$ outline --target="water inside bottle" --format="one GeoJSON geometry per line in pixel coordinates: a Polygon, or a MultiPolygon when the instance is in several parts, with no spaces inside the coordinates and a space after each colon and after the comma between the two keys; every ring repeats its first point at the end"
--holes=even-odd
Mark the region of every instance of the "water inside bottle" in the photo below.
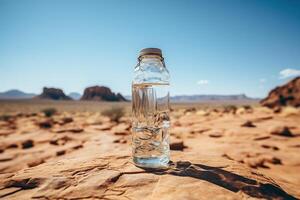
{"type": "Polygon", "coordinates": [[[169,161],[169,130],[170,125],[169,114],[169,84],[163,83],[144,83],[142,84],[133,84],[132,93],[132,100],[133,122],[132,131],[133,155],[133,159],[136,165],[143,167],[156,168],[161,168],[166,167],[169,161]]]}

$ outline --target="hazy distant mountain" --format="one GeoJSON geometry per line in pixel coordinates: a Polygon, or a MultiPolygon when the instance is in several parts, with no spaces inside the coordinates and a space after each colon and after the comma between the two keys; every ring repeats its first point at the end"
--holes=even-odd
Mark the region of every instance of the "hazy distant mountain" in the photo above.
{"type": "Polygon", "coordinates": [[[198,102],[215,101],[225,101],[244,100],[259,100],[257,99],[256,99],[248,97],[244,94],[239,94],[237,95],[183,95],[175,96],[171,97],[171,101],[174,102],[198,102]]]}
{"type": "Polygon", "coordinates": [[[69,93],[68,97],[69,95],[72,99],[76,100],[79,100],[80,99],[82,95],[80,93],[74,92],[73,92],[69,93]]]}
{"type": "MultiPolygon", "coordinates": [[[[239,94],[237,95],[183,95],[171,96],[170,99],[171,102],[201,102],[220,101],[230,101],[241,100],[239,101],[246,100],[260,100],[258,99],[248,97],[244,94],[239,94]]],[[[131,95],[127,95],[124,97],[128,100],[130,100],[132,99],[131,95]]]]}
{"type": "Polygon", "coordinates": [[[28,99],[33,97],[37,95],[36,94],[30,93],[26,93],[19,90],[13,89],[11,90],[9,90],[5,92],[0,92],[0,99],[28,99]]]}
{"type": "Polygon", "coordinates": [[[132,99],[132,96],[131,95],[128,95],[124,96],[125,99],[129,101],[133,100],[132,99]]]}

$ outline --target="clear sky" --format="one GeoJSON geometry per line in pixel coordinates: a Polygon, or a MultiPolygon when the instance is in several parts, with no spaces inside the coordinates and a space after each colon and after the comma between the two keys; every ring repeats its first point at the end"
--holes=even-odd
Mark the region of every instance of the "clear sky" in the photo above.
{"type": "Polygon", "coordinates": [[[85,87],[95,85],[103,85],[108,86],[114,91],[126,95],[130,94],[132,74],[139,50],[146,47],[157,47],[162,49],[167,65],[171,74],[171,94],[237,94],[244,93],[253,97],[264,97],[270,89],[300,74],[300,0],[283,0],[279,1],[263,0],[235,0],[217,1],[213,0],[201,1],[184,0],[180,1],[154,0],[94,0],[0,0],[0,91],[11,89],[18,89],[28,92],[40,93],[43,86],[50,86],[62,88],[67,93],[76,91],[82,93],[85,87]]]}

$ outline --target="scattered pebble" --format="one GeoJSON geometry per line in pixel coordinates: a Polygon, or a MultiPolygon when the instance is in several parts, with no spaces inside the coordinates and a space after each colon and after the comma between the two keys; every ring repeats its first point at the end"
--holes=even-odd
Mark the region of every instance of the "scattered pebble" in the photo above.
{"type": "Polygon", "coordinates": [[[130,133],[130,132],[123,130],[125,131],[116,131],[115,130],[114,135],[123,136],[131,134],[130,133]]]}
{"type": "Polygon", "coordinates": [[[112,142],[117,143],[126,144],[127,142],[127,140],[123,138],[119,138],[121,139],[116,139],[112,142]]]}
{"type": "Polygon", "coordinates": [[[58,156],[64,155],[66,152],[65,150],[59,150],[61,151],[57,151],[56,154],[58,156]]]}
{"type": "Polygon", "coordinates": [[[172,140],[170,144],[170,149],[172,150],[181,151],[185,150],[183,149],[186,148],[186,145],[185,147],[183,140],[173,139],[172,140]]]}
{"type": "Polygon", "coordinates": [[[271,137],[269,136],[260,136],[262,137],[257,137],[253,139],[256,141],[269,139],[271,137]]]}
{"type": "Polygon", "coordinates": [[[270,149],[270,148],[276,151],[280,149],[276,146],[273,146],[265,144],[260,145],[264,148],[270,149]]]}
{"type": "Polygon", "coordinates": [[[72,138],[68,136],[63,136],[63,137],[51,139],[49,142],[50,144],[55,145],[63,145],[67,143],[67,142],[72,140],[72,138]]]}
{"type": "Polygon", "coordinates": [[[215,138],[219,138],[223,136],[224,135],[220,132],[212,132],[214,133],[210,133],[209,136],[210,137],[215,138]]]}
{"type": "Polygon", "coordinates": [[[58,142],[58,140],[50,140],[50,142],[49,143],[53,145],[59,145],[58,142]]]}
{"type": "Polygon", "coordinates": [[[294,136],[288,127],[284,126],[279,126],[277,127],[272,127],[269,132],[271,133],[269,134],[275,135],[287,137],[292,137],[294,136]]]}
{"type": "Polygon", "coordinates": [[[228,155],[228,154],[225,153],[221,156],[230,160],[235,160],[233,158],[228,155]]]}
{"type": "Polygon", "coordinates": [[[282,165],[282,161],[278,158],[277,157],[273,157],[269,159],[266,159],[266,163],[267,162],[277,165],[282,165]]]}
{"type": "Polygon", "coordinates": [[[257,167],[266,168],[271,168],[266,164],[268,163],[276,165],[282,165],[282,161],[278,158],[274,156],[269,157],[267,156],[265,157],[254,157],[246,159],[244,159],[244,162],[250,166],[252,168],[259,168],[257,167]]]}
{"type": "Polygon", "coordinates": [[[23,142],[22,143],[22,148],[25,149],[32,148],[34,145],[34,141],[32,140],[27,140],[23,142]]]}
{"type": "Polygon", "coordinates": [[[61,119],[62,123],[61,122],[62,125],[73,122],[73,118],[69,117],[65,117],[61,119]]]}
{"type": "Polygon", "coordinates": [[[47,129],[51,128],[53,125],[53,121],[51,120],[45,120],[38,123],[38,124],[40,128],[47,129]]]}
{"type": "Polygon", "coordinates": [[[18,148],[18,144],[11,144],[6,147],[8,148],[18,148]]]}
{"type": "Polygon", "coordinates": [[[249,121],[247,121],[240,126],[245,127],[253,128],[256,127],[253,123],[254,122],[247,120],[249,121]]]}
{"type": "Polygon", "coordinates": [[[73,147],[71,147],[75,150],[82,148],[83,146],[84,145],[81,144],[77,145],[73,147]]]}

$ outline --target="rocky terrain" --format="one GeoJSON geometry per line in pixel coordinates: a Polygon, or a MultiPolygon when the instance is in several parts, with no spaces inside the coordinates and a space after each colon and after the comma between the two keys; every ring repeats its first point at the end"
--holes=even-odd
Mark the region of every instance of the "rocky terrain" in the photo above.
{"type": "Polygon", "coordinates": [[[96,101],[126,101],[126,99],[119,93],[116,94],[111,91],[110,88],[102,86],[92,86],[94,87],[89,87],[85,89],[82,98],[81,96],[81,100],[96,101]]]}
{"type": "MultiPolygon", "coordinates": [[[[0,121],[0,198],[5,199],[151,199],[165,199],[295,199],[300,199],[300,156],[300,113],[298,93],[299,89],[299,77],[286,85],[273,90],[267,98],[262,101],[262,107],[248,105],[240,106],[230,105],[215,107],[195,107],[190,104],[186,107],[173,104],[170,115],[172,124],[170,134],[171,161],[167,169],[158,171],[141,169],[134,166],[131,160],[131,123],[128,102],[116,102],[110,103],[101,101],[124,101],[120,94],[115,95],[109,88],[97,87],[86,88],[82,100],[102,100],[100,101],[61,101],[13,102],[2,102],[0,121]],[[44,105],[57,106],[47,108],[44,105]]],[[[61,90],[44,88],[44,93],[55,99],[66,98],[61,90]]]]}
{"type": "Polygon", "coordinates": [[[63,91],[63,90],[56,88],[50,88],[44,87],[43,90],[43,92],[39,95],[34,98],[39,99],[56,100],[72,100],[72,98],[68,96],[65,95],[63,91]]]}
{"type": "Polygon", "coordinates": [[[261,104],[268,107],[272,108],[284,106],[291,106],[300,107],[300,77],[297,77],[291,81],[286,84],[282,86],[277,87],[271,91],[267,97],[261,101],[261,104]]]}
{"type": "MultiPolygon", "coordinates": [[[[130,157],[131,153],[130,138],[130,116],[121,114],[117,118],[107,112],[59,112],[50,109],[35,113],[17,113],[0,116],[0,198],[5,199],[157,199],[253,199],[257,198],[270,199],[293,199],[300,198],[300,160],[299,156],[300,144],[300,110],[292,107],[287,107],[275,112],[269,108],[245,106],[238,108],[231,106],[217,109],[173,108],[171,114],[172,127],[170,131],[171,137],[171,156],[172,162],[166,171],[146,171],[133,165],[130,157]]],[[[116,108],[113,112],[119,112],[116,108]]]]}

